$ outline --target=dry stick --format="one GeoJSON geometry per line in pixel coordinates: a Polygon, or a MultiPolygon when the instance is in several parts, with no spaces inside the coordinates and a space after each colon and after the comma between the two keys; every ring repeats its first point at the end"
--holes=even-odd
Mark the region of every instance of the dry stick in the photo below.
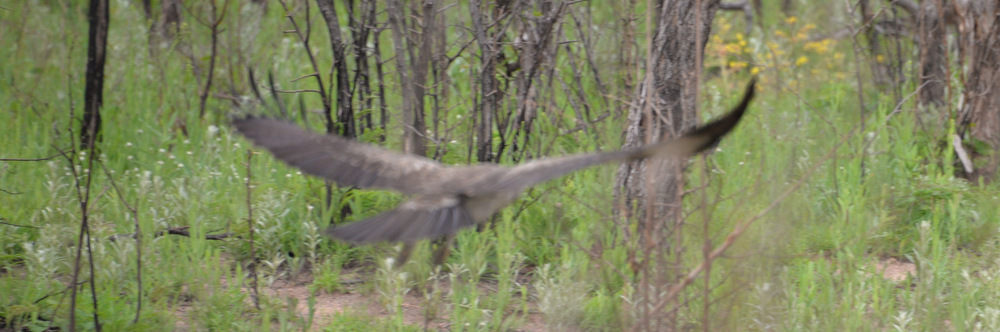
{"type": "Polygon", "coordinates": [[[0,224],[12,226],[17,227],[29,228],[40,229],[40,227],[28,225],[24,225],[12,224],[4,221],[8,220],[8,219],[0,217],[0,224]]]}
{"type": "MultiPolygon", "coordinates": [[[[335,134],[336,128],[333,118],[332,102],[326,89],[320,74],[320,68],[311,49],[309,41],[311,34],[311,30],[309,6],[309,2],[305,0],[305,16],[306,22],[305,26],[306,30],[304,34],[291,14],[284,0],[279,0],[293,29],[284,31],[287,33],[295,33],[303,45],[312,66],[313,73],[302,77],[315,77],[318,89],[301,92],[315,92],[320,95],[324,110],[325,128],[327,134],[335,134]]],[[[325,208],[330,209],[332,205],[333,193],[332,183],[329,181],[325,181],[325,208]]],[[[336,45],[331,46],[336,48],[336,45]]],[[[302,118],[305,122],[305,117],[302,118]]]]}
{"type": "Polygon", "coordinates": [[[256,308],[260,311],[259,300],[259,294],[255,260],[254,236],[254,232],[252,212],[252,191],[251,180],[252,176],[251,169],[251,162],[253,151],[249,149],[247,151],[246,170],[247,176],[245,184],[247,193],[246,200],[248,211],[247,221],[249,226],[250,262],[249,266],[252,279],[252,297],[256,308]]]}
{"type": "MultiPolygon", "coordinates": [[[[158,231],[153,234],[154,238],[166,235],[179,235],[187,237],[191,237],[191,233],[187,230],[190,226],[184,226],[180,227],[173,227],[158,231]]],[[[231,237],[235,234],[227,231],[226,233],[205,235],[205,240],[222,240],[231,237]]],[[[135,233],[128,234],[116,234],[109,237],[109,241],[114,242],[121,238],[127,237],[136,238],[137,234],[135,233]]]]}
{"type": "MultiPolygon", "coordinates": [[[[170,228],[156,232],[154,236],[157,237],[161,236],[165,234],[178,235],[189,237],[191,236],[190,232],[186,230],[190,227],[184,226],[186,227],[180,227],[170,228]]],[[[228,238],[234,234],[230,232],[219,234],[210,234],[205,235],[205,240],[222,240],[228,238]]]]}
{"type": "MultiPolygon", "coordinates": [[[[217,55],[218,33],[218,25],[221,21],[221,19],[216,19],[217,9],[215,0],[210,1],[212,19],[216,21],[209,27],[211,31],[211,48],[209,59],[209,66],[206,81],[199,97],[199,118],[204,118],[206,105],[209,92],[211,88],[214,75],[214,69],[217,55]]],[[[225,12],[225,7],[223,11],[225,12]]]]}
{"type": "MultiPolygon", "coordinates": [[[[739,237],[751,226],[753,222],[761,218],[775,208],[797,189],[828,160],[835,156],[836,152],[859,127],[856,126],[846,134],[842,136],[835,146],[795,182],[793,185],[783,192],[765,208],[756,214],[739,222],[733,231],[728,234],[724,242],[713,250],[699,266],[687,273],[684,279],[679,283],[671,287],[667,295],[667,299],[676,298],[680,292],[694,281],[702,271],[706,270],[712,263],[716,259],[722,256],[728,248],[732,246],[739,237]]],[[[654,311],[661,310],[665,301],[657,305],[654,311]]]]}
{"type": "MultiPolygon", "coordinates": [[[[272,93],[272,96],[283,118],[287,120],[291,120],[291,118],[288,114],[286,105],[280,97],[272,93]]],[[[277,85],[274,83],[273,72],[269,70],[268,73],[268,85],[273,89],[277,85]]],[[[254,87],[256,94],[260,95],[259,91],[257,91],[256,85],[251,85],[254,87]]],[[[262,96],[257,98],[263,101],[262,96]]]]}
{"type": "MultiPolygon", "coordinates": [[[[85,236],[91,279],[90,285],[93,307],[94,322],[96,330],[100,331],[101,327],[98,315],[98,299],[96,295],[94,264],[89,229],[89,211],[90,193],[94,156],[96,151],[95,142],[96,135],[90,135],[88,139],[88,161],[85,178],[85,183],[81,184],[73,157],[76,151],[74,147],[69,152],[62,155],[70,164],[70,170],[73,175],[81,212],[81,225],[78,237],[76,253],[73,268],[70,309],[70,332],[75,330],[76,288],[79,278],[80,263],[85,236]]],[[[89,125],[92,129],[96,123],[96,117],[92,117],[89,125]]]]}
{"type": "Polygon", "coordinates": [[[62,152],[61,152],[48,157],[38,158],[0,158],[0,162],[23,162],[44,161],[53,159],[62,155],[62,152]]]}
{"type": "Polygon", "coordinates": [[[14,196],[22,194],[22,192],[8,190],[0,188],[0,192],[10,195],[14,196]]]}
{"type": "Polygon", "coordinates": [[[211,10],[211,22],[204,21],[189,8],[185,8],[201,25],[208,27],[211,31],[211,49],[209,59],[209,66],[205,84],[200,93],[199,100],[199,118],[203,118],[205,113],[206,102],[211,88],[214,75],[214,69],[217,55],[219,27],[224,19],[228,11],[230,1],[226,0],[223,4],[223,9],[221,14],[217,14],[217,6],[215,0],[209,1],[211,10]]]}
{"type": "Polygon", "coordinates": [[[142,252],[141,231],[139,223],[137,208],[129,205],[117,184],[103,161],[98,162],[110,182],[112,187],[118,196],[120,201],[132,215],[135,230],[134,237],[136,241],[137,286],[136,313],[132,324],[137,324],[140,316],[142,305],[142,252]]]}
{"type": "Polygon", "coordinates": [[[331,116],[332,110],[332,105],[321,76],[319,75],[320,69],[311,48],[309,41],[309,36],[311,31],[311,27],[308,23],[309,19],[309,2],[305,1],[306,7],[306,33],[304,34],[291,14],[284,0],[279,1],[286,13],[286,16],[292,26],[293,30],[286,30],[285,33],[295,33],[303,45],[313,70],[313,73],[303,77],[314,76],[317,83],[318,89],[314,90],[304,90],[300,92],[315,92],[319,94],[324,108],[325,124],[327,133],[332,133],[334,130],[333,120],[331,116]]]}
{"type": "MultiPolygon", "coordinates": [[[[281,90],[273,89],[274,92],[279,93],[296,93],[307,92],[320,93],[320,90],[310,89],[290,90],[281,90]]],[[[311,76],[315,74],[310,74],[310,76],[311,76]]]]}
{"type": "MultiPolygon", "coordinates": [[[[60,150],[59,154],[69,162],[81,210],[81,225],[73,267],[72,279],[70,284],[71,292],[69,319],[69,331],[75,331],[76,323],[76,295],[79,276],[80,263],[84,236],[86,235],[86,241],[90,272],[90,286],[93,308],[94,326],[97,331],[101,331],[101,326],[98,314],[98,299],[96,294],[94,266],[89,229],[89,212],[90,190],[92,179],[93,162],[96,154],[96,129],[99,125],[97,116],[90,116],[85,130],[91,134],[87,136],[87,146],[89,150],[85,187],[81,186],[79,175],[76,170],[74,157],[77,153],[72,122],[67,126],[70,134],[70,148],[66,150],[60,150]]],[[[107,3],[93,4],[95,12],[103,10],[106,15],[107,3]]],[[[75,119],[75,107],[70,97],[70,119],[75,119]]],[[[71,74],[67,83],[68,87],[73,80],[71,74]]],[[[100,16],[100,14],[95,14],[91,16],[100,16]]]]}

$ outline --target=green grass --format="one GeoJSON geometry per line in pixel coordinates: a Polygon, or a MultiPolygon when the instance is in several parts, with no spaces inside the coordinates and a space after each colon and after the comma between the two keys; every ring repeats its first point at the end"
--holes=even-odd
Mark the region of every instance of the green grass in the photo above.
{"type": "MultiPolygon", "coordinates": [[[[105,330],[172,330],[179,324],[198,330],[421,330],[422,322],[408,321],[403,312],[411,306],[453,330],[513,330],[541,321],[545,329],[622,330],[630,324],[638,277],[631,268],[629,244],[612,217],[615,166],[596,167],[536,187],[498,215],[493,230],[461,232],[447,264],[438,270],[430,266],[431,246],[422,243],[403,268],[386,267],[386,258],[396,256],[391,245],[351,247],[320,235],[337,209],[325,210],[323,181],[303,176],[262,152],[251,159],[254,252],[249,251],[245,178],[248,142],[232,134],[224,118],[232,111],[228,100],[209,98],[209,116],[199,121],[196,95],[199,88],[188,58],[171,49],[151,58],[140,8],[113,1],[104,108],[104,134],[98,153],[108,172],[95,167],[91,227],[98,314],[105,330]],[[351,309],[323,321],[296,311],[296,301],[314,306],[317,296],[334,296],[346,292],[361,292],[387,315],[351,309]],[[310,270],[312,298],[294,300],[263,294],[260,310],[250,301],[248,264],[255,264],[260,287],[272,287],[310,270]],[[111,242],[112,235],[133,233],[135,217],[142,232],[142,293],[138,293],[136,242],[126,236],[111,242]],[[154,235],[169,227],[190,227],[191,237],[154,235]],[[204,240],[204,234],[235,233],[225,241],[204,240]],[[143,306],[137,323],[133,323],[138,297],[143,306]]],[[[823,17],[801,17],[791,26],[776,14],[762,22],[784,34],[755,31],[740,38],[741,16],[722,12],[716,20],[720,44],[710,44],[705,67],[718,67],[719,75],[706,78],[701,106],[706,119],[727,109],[749,75],[729,63],[750,60],[760,64],[761,92],[744,122],[708,158],[695,158],[688,171],[689,188],[706,184],[707,189],[693,192],[684,203],[688,216],[678,260],[683,274],[701,262],[704,241],[718,246],[738,223],[767,209],[781,194],[801,182],[801,186],[753,224],[721,260],[683,292],[684,305],[677,312],[678,327],[700,328],[705,315],[711,316],[713,330],[1000,330],[1000,245],[997,235],[1000,206],[995,184],[982,186],[954,178],[950,151],[940,145],[952,130],[947,122],[921,126],[909,103],[896,114],[894,99],[865,84],[865,105],[859,104],[850,40],[839,40],[823,51],[795,37],[809,21],[825,28],[823,17]],[[876,263],[890,256],[916,264],[914,275],[899,283],[877,274],[876,263]],[[725,45],[735,45],[741,51],[724,53],[725,45]],[[862,126],[860,106],[869,111],[862,126]]],[[[5,4],[0,13],[0,108],[0,158],[40,158],[70,146],[81,109],[86,40],[83,3],[61,6],[43,2],[5,4]]],[[[71,163],[60,157],[38,162],[0,162],[0,219],[27,228],[0,224],[0,321],[5,327],[37,330],[68,324],[68,293],[81,217],[71,163]]],[[[278,5],[260,19],[236,10],[242,28],[231,27],[226,41],[247,48],[239,54],[262,71],[271,70],[284,89],[312,89],[311,80],[290,81],[311,71],[299,42],[280,31],[288,26],[278,5]]],[[[559,87],[539,97],[547,107],[539,116],[529,150],[550,156],[620,147],[624,119],[613,116],[585,132],[557,135],[576,124],[573,108],[559,87]]],[[[477,60],[469,57],[448,68],[454,82],[450,123],[458,126],[443,160],[453,164],[465,163],[467,142],[469,82],[477,60]]],[[[351,206],[355,221],[393,207],[403,197],[387,192],[340,190],[334,201],[351,206]]],[[[92,299],[86,283],[77,296],[77,328],[94,328],[92,299]]],[[[205,29],[190,19],[185,27],[201,62],[208,44],[205,29]]],[[[240,92],[246,84],[243,69],[220,68],[220,92],[232,73],[240,92]]],[[[598,42],[602,62],[612,68],[613,36],[605,34],[598,42]]],[[[325,69],[331,60],[320,28],[313,44],[325,69]]],[[[595,7],[595,21],[610,30],[615,12],[595,7]]],[[[316,96],[289,95],[285,103],[296,106],[300,97],[310,110],[320,107],[316,96]]],[[[609,109],[592,83],[585,90],[589,103],[609,109]]],[[[400,124],[390,123],[388,148],[398,149],[400,124]]],[[[573,81],[563,57],[556,72],[564,81],[573,81]]],[[[394,74],[389,74],[388,90],[399,90],[394,74]]],[[[468,13],[465,4],[449,11],[468,13]]],[[[400,103],[393,92],[388,103],[400,103]]],[[[91,280],[85,268],[81,280],[91,280]]]]}

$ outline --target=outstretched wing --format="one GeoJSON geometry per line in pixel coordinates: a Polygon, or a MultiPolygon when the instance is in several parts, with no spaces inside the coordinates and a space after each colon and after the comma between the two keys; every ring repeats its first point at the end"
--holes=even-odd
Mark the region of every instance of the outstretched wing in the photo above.
{"type": "Polygon", "coordinates": [[[268,149],[276,158],[306,173],[331,180],[342,186],[355,186],[361,188],[371,188],[392,189],[408,194],[420,193],[424,189],[423,182],[443,176],[444,167],[429,159],[417,156],[395,153],[375,146],[354,141],[341,137],[308,132],[294,124],[274,119],[264,118],[246,118],[233,121],[238,132],[259,146],[268,149]]]}
{"type": "Polygon", "coordinates": [[[732,110],[724,116],[698,128],[678,138],[649,145],[629,154],[628,159],[639,159],[657,156],[673,157],[677,158],[686,157],[704,150],[715,145],[738,124],[753,98],[755,93],[756,77],[748,85],[741,102],[732,110]]]}
{"type": "Polygon", "coordinates": [[[341,226],[332,226],[324,231],[327,235],[346,242],[361,244],[387,241],[392,242],[414,242],[422,239],[436,237],[454,233],[463,228],[477,224],[464,209],[460,198],[453,196],[438,196],[434,197],[418,196],[394,209],[364,220],[341,226]]]}
{"type": "Polygon", "coordinates": [[[714,145],[734,128],[744,114],[754,95],[756,78],[750,82],[740,103],[725,116],[698,128],[678,138],[663,141],[645,146],[635,150],[573,155],[564,157],[541,159],[516,166],[495,181],[478,185],[467,191],[470,195],[509,190],[523,190],[538,183],[559,177],[573,171],[599,164],[616,161],[654,157],[683,158],[702,151],[714,145]]]}

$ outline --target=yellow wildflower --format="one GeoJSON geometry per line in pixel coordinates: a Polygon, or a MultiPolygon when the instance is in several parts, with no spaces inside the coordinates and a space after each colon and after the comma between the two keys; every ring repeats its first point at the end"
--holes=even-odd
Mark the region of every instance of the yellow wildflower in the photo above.
{"type": "Polygon", "coordinates": [[[800,66],[805,64],[808,62],[808,58],[804,56],[800,56],[796,61],[796,66],[800,66]]]}
{"type": "Polygon", "coordinates": [[[808,51],[812,51],[816,53],[822,54],[827,52],[830,48],[832,41],[828,39],[823,41],[813,42],[809,42],[804,45],[804,49],[808,51]]]}
{"type": "Polygon", "coordinates": [[[784,19],[785,23],[792,25],[790,24],[794,24],[797,22],[797,18],[795,16],[791,16],[789,18],[788,16],[785,20],[784,19]]]}

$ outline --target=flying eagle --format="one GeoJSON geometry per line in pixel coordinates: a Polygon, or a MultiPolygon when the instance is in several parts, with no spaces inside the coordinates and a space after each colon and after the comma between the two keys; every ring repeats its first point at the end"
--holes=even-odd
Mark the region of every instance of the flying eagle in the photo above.
{"type": "Polygon", "coordinates": [[[268,150],[278,159],[308,174],[333,181],[339,185],[394,190],[411,197],[394,209],[364,220],[340,226],[332,226],[323,232],[339,240],[357,244],[381,242],[399,242],[410,243],[427,238],[438,238],[486,221],[496,212],[515,201],[523,191],[534,185],[593,165],[654,157],[685,158],[713,146],[739,122],[754,94],[755,80],[750,82],[741,102],[728,114],[683,136],[630,150],[582,154],[536,160],[512,166],[485,164],[466,166],[446,166],[425,157],[396,153],[376,146],[358,142],[338,136],[313,133],[288,122],[266,118],[246,118],[233,121],[236,130],[255,144],[268,150]]]}

